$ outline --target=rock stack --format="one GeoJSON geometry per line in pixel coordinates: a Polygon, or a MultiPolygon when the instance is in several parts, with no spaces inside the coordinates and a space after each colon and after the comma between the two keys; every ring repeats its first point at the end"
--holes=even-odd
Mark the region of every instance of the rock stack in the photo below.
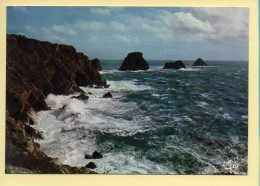
{"type": "Polygon", "coordinates": [[[164,67],[164,69],[175,69],[186,68],[184,64],[181,60],[178,60],[174,62],[167,62],[164,67]]]}
{"type": "Polygon", "coordinates": [[[207,64],[200,58],[198,58],[193,64],[192,66],[208,66],[208,64],[207,64]]]}
{"type": "Polygon", "coordinates": [[[149,65],[148,64],[145,60],[142,55],[144,55],[140,52],[132,52],[131,54],[130,52],[124,60],[119,70],[124,71],[128,71],[126,70],[132,71],[143,70],[147,70],[149,69],[149,65]]]}

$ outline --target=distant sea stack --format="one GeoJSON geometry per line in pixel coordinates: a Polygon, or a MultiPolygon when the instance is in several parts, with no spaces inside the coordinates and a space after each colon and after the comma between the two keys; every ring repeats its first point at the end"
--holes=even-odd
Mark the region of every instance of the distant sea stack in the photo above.
{"type": "Polygon", "coordinates": [[[142,55],[144,55],[140,52],[132,52],[131,54],[130,52],[124,60],[119,70],[124,71],[128,70],[132,71],[143,70],[147,70],[149,69],[149,65],[148,64],[145,60],[142,55]]]}
{"type": "Polygon", "coordinates": [[[27,38],[25,36],[13,35],[7,35],[6,90],[6,163],[16,166],[26,168],[32,170],[37,173],[95,173],[86,167],[79,168],[61,164],[57,159],[50,158],[40,150],[40,145],[33,140],[36,138],[42,138],[41,134],[29,125],[33,125],[34,118],[31,118],[31,113],[42,110],[49,109],[45,101],[46,96],[51,93],[67,95],[76,92],[83,92],[78,86],[85,86],[106,87],[107,83],[92,64],[88,57],[82,53],[77,53],[74,47],[61,44],[53,44],[49,42],[45,42],[27,38]]]}
{"type": "Polygon", "coordinates": [[[208,66],[208,64],[207,64],[200,58],[198,58],[193,64],[192,66],[208,66]]]}
{"type": "Polygon", "coordinates": [[[164,67],[164,69],[175,69],[186,68],[184,64],[181,60],[178,60],[174,62],[167,62],[164,67]]]}

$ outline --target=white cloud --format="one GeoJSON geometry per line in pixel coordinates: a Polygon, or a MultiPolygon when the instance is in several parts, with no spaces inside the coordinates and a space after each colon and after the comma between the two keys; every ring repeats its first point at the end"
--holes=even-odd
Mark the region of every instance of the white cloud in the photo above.
{"type": "Polygon", "coordinates": [[[115,35],[114,38],[117,40],[124,42],[130,42],[130,39],[126,36],[119,35],[115,35]]]}
{"type": "Polygon", "coordinates": [[[144,32],[147,34],[153,34],[151,39],[160,39],[166,41],[173,41],[177,39],[180,39],[188,41],[201,41],[210,40],[226,42],[235,41],[241,40],[246,41],[248,40],[248,8],[187,8],[181,11],[177,12],[171,12],[167,10],[159,11],[155,14],[151,16],[144,16],[124,15],[125,25],[128,25],[127,29],[130,28],[138,32],[144,32]]]}
{"type": "Polygon", "coordinates": [[[196,15],[202,18],[203,19],[207,19],[211,24],[215,30],[215,34],[210,37],[211,38],[217,40],[224,40],[228,41],[239,40],[248,40],[248,29],[249,15],[248,8],[192,8],[191,11],[196,15]]]}
{"type": "Polygon", "coordinates": [[[42,33],[43,39],[47,40],[48,41],[62,43],[67,43],[67,40],[63,37],[61,37],[52,32],[50,29],[44,28],[40,28],[40,32],[42,33]]]}
{"type": "Polygon", "coordinates": [[[94,8],[93,6],[91,9],[90,7],[90,12],[93,14],[106,15],[110,15],[110,9],[108,8],[100,8],[102,7],[98,8],[96,7],[94,8]]]}
{"type": "Polygon", "coordinates": [[[214,31],[214,29],[208,21],[206,21],[204,22],[196,18],[190,13],[188,12],[189,13],[180,12],[174,13],[164,12],[166,13],[160,16],[162,16],[161,18],[169,28],[169,29],[173,29],[178,31],[198,33],[198,32],[213,33],[214,31]]]}
{"type": "Polygon", "coordinates": [[[102,22],[94,21],[78,21],[73,25],[77,28],[84,30],[101,30],[106,28],[107,27],[106,23],[102,22]]]}
{"type": "Polygon", "coordinates": [[[54,25],[52,28],[52,30],[58,33],[67,35],[71,36],[75,36],[77,33],[74,29],[69,26],[58,25],[54,25]]]}
{"type": "Polygon", "coordinates": [[[113,30],[118,31],[125,31],[126,29],[125,25],[121,23],[114,21],[113,20],[110,24],[110,26],[111,26],[113,30]]]}

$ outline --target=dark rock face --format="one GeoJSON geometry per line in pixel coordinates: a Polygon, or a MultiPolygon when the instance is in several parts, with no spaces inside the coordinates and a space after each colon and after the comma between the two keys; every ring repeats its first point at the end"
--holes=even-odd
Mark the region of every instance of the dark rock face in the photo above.
{"type": "Polygon", "coordinates": [[[93,159],[98,159],[103,158],[103,155],[99,152],[95,151],[92,156],[93,159]]]}
{"type": "Polygon", "coordinates": [[[140,52],[132,52],[131,54],[130,52],[124,60],[119,70],[124,71],[128,70],[132,71],[143,70],[147,70],[149,69],[149,65],[148,64],[144,59],[142,56],[143,54],[140,52]]]}
{"type": "Polygon", "coordinates": [[[78,96],[74,96],[70,97],[73,98],[81,100],[88,100],[89,98],[89,96],[85,95],[87,94],[82,93],[78,96]]]}
{"type": "Polygon", "coordinates": [[[192,66],[208,66],[208,64],[207,64],[200,58],[198,58],[193,64],[192,66]]]}
{"type": "Polygon", "coordinates": [[[94,169],[96,168],[96,164],[93,162],[89,162],[86,166],[87,168],[94,169]]]}
{"type": "Polygon", "coordinates": [[[98,159],[103,158],[103,156],[100,152],[96,151],[92,154],[92,156],[88,154],[85,154],[85,159],[98,159]]]}
{"type": "Polygon", "coordinates": [[[102,69],[101,64],[98,58],[96,58],[91,61],[92,62],[92,66],[99,71],[103,70],[102,69]]]}
{"type": "Polygon", "coordinates": [[[81,53],[77,53],[75,49],[71,46],[50,43],[26,38],[25,36],[11,35],[7,35],[7,50],[6,79],[6,163],[16,166],[22,167],[42,173],[94,173],[85,167],[79,168],[61,164],[59,161],[49,157],[40,150],[40,145],[34,141],[34,139],[43,137],[29,125],[25,124],[31,118],[27,113],[49,109],[45,102],[45,98],[49,93],[60,94],[69,94],[75,92],[83,92],[78,86],[84,86],[107,87],[106,82],[96,69],[92,65],[88,57],[81,53]]]}
{"type": "Polygon", "coordinates": [[[102,96],[104,97],[102,98],[112,98],[113,97],[111,93],[112,92],[108,92],[102,96]]]}
{"type": "Polygon", "coordinates": [[[184,64],[181,60],[178,60],[174,62],[167,62],[164,67],[164,69],[175,69],[186,68],[184,64]]]}

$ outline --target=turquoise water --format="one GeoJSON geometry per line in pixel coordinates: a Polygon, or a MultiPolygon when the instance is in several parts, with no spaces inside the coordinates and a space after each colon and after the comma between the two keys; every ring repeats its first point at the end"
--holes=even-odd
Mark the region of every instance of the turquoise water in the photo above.
{"type": "Polygon", "coordinates": [[[191,67],[192,61],[184,61],[187,68],[179,70],[170,70],[162,69],[166,61],[148,61],[151,68],[147,71],[130,72],[126,71],[122,72],[118,70],[122,62],[117,60],[101,60],[103,70],[101,72],[111,86],[107,89],[98,89],[86,87],[81,87],[86,93],[91,92],[89,100],[85,102],[66,96],[49,95],[46,101],[52,110],[38,112],[39,117],[35,127],[42,132],[45,139],[39,141],[44,152],[52,157],[57,157],[64,163],[76,166],[83,166],[92,160],[97,166],[95,171],[106,174],[207,174],[224,173],[247,174],[248,140],[248,62],[207,61],[210,67],[191,67]],[[85,153],[91,154],[96,150],[103,154],[103,159],[89,160],[84,159],[85,153]],[[103,99],[102,95],[108,91],[112,92],[113,98],[103,99]],[[65,105],[65,109],[61,109],[65,105]]]}

